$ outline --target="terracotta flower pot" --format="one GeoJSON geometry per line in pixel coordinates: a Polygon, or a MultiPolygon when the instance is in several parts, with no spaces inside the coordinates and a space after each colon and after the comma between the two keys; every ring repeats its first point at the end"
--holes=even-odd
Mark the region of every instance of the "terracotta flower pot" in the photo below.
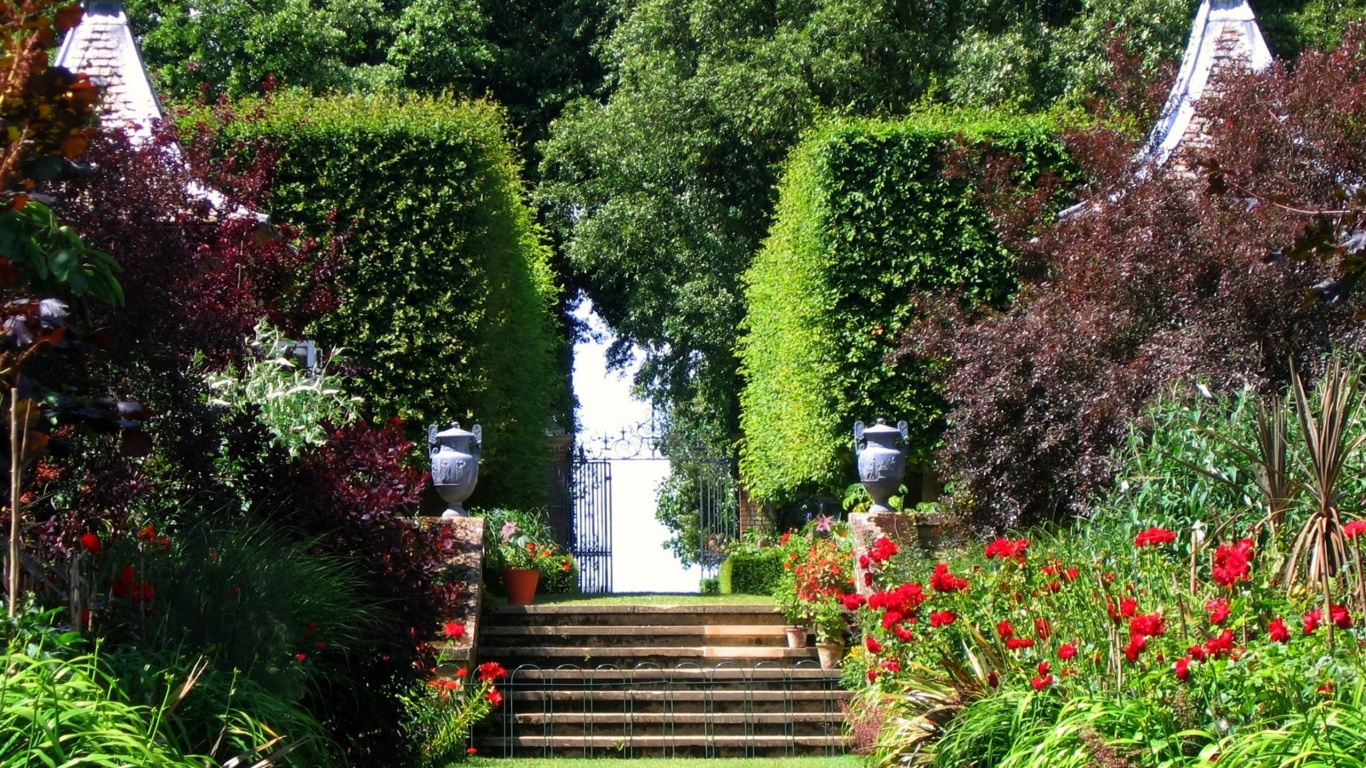
{"type": "Polygon", "coordinates": [[[839,642],[821,641],[816,644],[820,665],[822,669],[834,669],[842,660],[844,653],[844,644],[839,642]]]}
{"type": "Polygon", "coordinates": [[[809,632],[808,628],[804,626],[787,626],[785,630],[789,648],[797,649],[806,647],[806,643],[809,632]]]}
{"type": "Polygon", "coordinates": [[[532,568],[520,568],[508,567],[503,569],[502,574],[510,605],[530,605],[534,603],[535,594],[540,574],[539,570],[532,568]]]}

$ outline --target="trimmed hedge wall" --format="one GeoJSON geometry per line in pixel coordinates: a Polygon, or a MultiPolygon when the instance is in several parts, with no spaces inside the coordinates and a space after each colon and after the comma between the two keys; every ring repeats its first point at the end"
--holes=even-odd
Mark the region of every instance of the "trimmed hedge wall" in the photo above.
{"type": "Polygon", "coordinates": [[[311,329],[322,346],[344,349],[365,371],[352,379],[372,418],[403,417],[412,436],[424,444],[426,424],[456,420],[483,425],[485,442],[480,480],[471,503],[485,506],[537,507],[545,502],[545,484],[528,480],[545,459],[547,427],[567,414],[552,413],[552,403],[568,403],[568,380],[553,364],[558,345],[553,312],[557,291],[549,264],[550,253],[528,207],[502,112],[488,103],[383,95],[312,98],[290,94],[238,107],[243,115],[264,107],[260,119],[234,121],[225,127],[228,139],[263,139],[280,149],[271,215],[316,235],[330,231],[329,216],[335,209],[338,222],[355,222],[347,248],[350,263],[341,279],[343,306],[311,329]]]}
{"type": "Polygon", "coordinates": [[[779,548],[769,548],[756,553],[734,552],[724,560],[719,570],[720,592],[724,594],[773,595],[781,579],[786,550],[779,548]]]}
{"type": "Polygon", "coordinates": [[[943,405],[923,364],[911,360],[889,361],[903,332],[914,319],[912,297],[928,292],[956,292],[965,303],[1004,303],[1014,288],[1014,259],[996,237],[987,211],[974,197],[977,173],[945,173],[947,153],[961,148],[968,167],[986,154],[1019,156],[1015,179],[1035,178],[1043,169],[1062,167],[1064,155],[1051,122],[1040,117],[975,121],[937,115],[897,121],[844,121],[817,128],[790,155],[771,233],[747,274],[747,315],[740,347],[742,377],[741,420],[744,437],[740,466],[742,479],[756,500],[782,503],[801,491],[838,490],[856,479],[852,470],[852,422],[906,419],[911,427],[910,461],[928,460],[943,427],[943,405]]]}

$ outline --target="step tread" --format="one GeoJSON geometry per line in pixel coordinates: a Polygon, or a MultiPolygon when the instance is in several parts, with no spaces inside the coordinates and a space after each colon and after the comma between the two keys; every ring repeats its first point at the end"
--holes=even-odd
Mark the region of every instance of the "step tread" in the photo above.
{"type": "Polygon", "coordinates": [[[853,696],[850,691],[835,688],[816,690],[693,690],[669,691],[650,689],[621,690],[577,689],[510,690],[504,687],[504,695],[516,701],[569,701],[589,699],[596,701],[666,701],[752,702],[763,703],[793,701],[831,701],[848,700],[853,696]]]}
{"type": "Polygon", "coordinates": [[[591,616],[614,615],[687,614],[710,615],[781,615],[781,611],[773,603],[731,604],[696,604],[692,603],[633,605],[628,604],[583,606],[570,603],[520,606],[501,605],[497,606],[484,605],[484,612],[498,616],[583,615],[591,616]]]}
{"type": "Polygon", "coordinates": [[[480,628],[481,635],[514,636],[544,636],[553,637],[579,635],[692,635],[715,636],[756,636],[785,638],[784,626],[776,624],[717,625],[701,624],[664,624],[558,625],[487,625],[480,628]]]}
{"type": "Polygon", "coordinates": [[[619,736],[575,735],[548,736],[540,735],[517,735],[510,737],[488,737],[476,739],[477,743],[485,748],[499,746],[537,747],[544,746],[559,748],[569,748],[586,746],[610,748],[620,746],[638,748],[692,746],[741,747],[780,747],[788,745],[844,747],[845,741],[843,735],[763,735],[740,734],[730,735],[633,736],[625,739],[619,736]]]}
{"type": "Polygon", "coordinates": [[[508,646],[488,655],[494,658],[576,658],[585,659],[619,657],[632,658],[645,656],[687,659],[699,658],[712,659],[793,659],[814,658],[817,651],[813,648],[794,648],[771,646],[662,646],[508,646]]]}
{"type": "Polygon", "coordinates": [[[546,724],[591,724],[595,726],[637,724],[668,724],[691,725],[712,723],[729,725],[750,723],[758,726],[793,723],[843,723],[844,714],[836,709],[828,712],[710,713],[667,712],[598,712],[566,711],[557,711],[516,713],[513,717],[517,725],[546,724]]]}
{"type": "Polygon", "coordinates": [[[608,666],[586,668],[570,667],[546,668],[535,665],[521,665],[510,670],[509,678],[521,682],[537,681],[568,682],[582,681],[596,683],[624,680],[631,682],[650,682],[655,681],[695,683],[716,681],[723,682],[823,681],[837,684],[841,677],[841,671],[821,669],[815,663],[780,668],[776,662],[766,662],[761,666],[749,668],[732,666],[714,667],[687,666],[667,667],[650,666],[625,668],[608,666]]]}

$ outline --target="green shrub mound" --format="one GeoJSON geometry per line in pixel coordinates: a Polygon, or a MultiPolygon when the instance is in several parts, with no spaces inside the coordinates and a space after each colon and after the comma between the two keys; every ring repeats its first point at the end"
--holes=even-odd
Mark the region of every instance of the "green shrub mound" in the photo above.
{"type": "Polygon", "coordinates": [[[354,222],[347,244],[348,266],[340,278],[342,306],[311,329],[325,348],[343,347],[365,373],[352,379],[354,390],[375,417],[401,416],[415,438],[431,423],[482,424],[485,443],[476,503],[535,506],[544,502],[541,484],[524,482],[524,471],[542,462],[553,402],[566,402],[566,381],[553,362],[558,343],[553,312],[557,290],[549,264],[550,254],[526,202],[502,113],[494,105],[447,99],[376,95],[315,99],[285,94],[263,104],[259,120],[237,120],[223,127],[229,139],[260,139],[280,149],[271,215],[319,236],[347,222],[354,222]]]}
{"type": "Polygon", "coordinates": [[[852,422],[884,417],[909,421],[911,461],[927,459],[943,426],[943,403],[931,383],[926,363],[892,357],[898,338],[918,316],[912,299],[930,293],[957,293],[965,304],[1002,303],[1015,287],[1015,259],[994,234],[986,206],[978,199],[980,168],[1007,155],[1019,158],[1008,175],[1016,183],[1063,166],[1064,154],[1050,122],[1041,118],[971,120],[945,116],[923,116],[901,121],[850,121],[831,124],[812,132],[792,153],[780,190],[775,223],[747,276],[747,317],[740,349],[742,375],[741,422],[745,437],[740,466],[743,479],[756,500],[783,502],[802,490],[842,488],[848,478],[852,422]]]}
{"type": "Polygon", "coordinates": [[[734,552],[723,561],[719,570],[720,589],[723,594],[773,595],[777,587],[782,574],[785,551],[779,548],[771,548],[754,552],[734,552]]]}

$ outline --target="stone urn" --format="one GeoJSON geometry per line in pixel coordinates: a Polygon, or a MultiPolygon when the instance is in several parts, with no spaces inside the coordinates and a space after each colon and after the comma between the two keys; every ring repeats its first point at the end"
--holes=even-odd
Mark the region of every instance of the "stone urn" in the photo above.
{"type": "Polygon", "coordinates": [[[887,425],[882,418],[874,426],[866,427],[860,420],[854,424],[854,431],[859,479],[873,501],[869,513],[890,512],[889,500],[899,489],[906,468],[905,444],[908,439],[908,424],[904,421],[899,422],[895,428],[887,425]]]}
{"type": "Polygon", "coordinates": [[[462,506],[472,493],[477,483],[482,437],[482,428],[475,424],[470,432],[462,429],[454,422],[439,431],[437,425],[429,426],[428,436],[432,483],[448,507],[442,515],[443,518],[463,517],[468,514],[462,506]]]}

